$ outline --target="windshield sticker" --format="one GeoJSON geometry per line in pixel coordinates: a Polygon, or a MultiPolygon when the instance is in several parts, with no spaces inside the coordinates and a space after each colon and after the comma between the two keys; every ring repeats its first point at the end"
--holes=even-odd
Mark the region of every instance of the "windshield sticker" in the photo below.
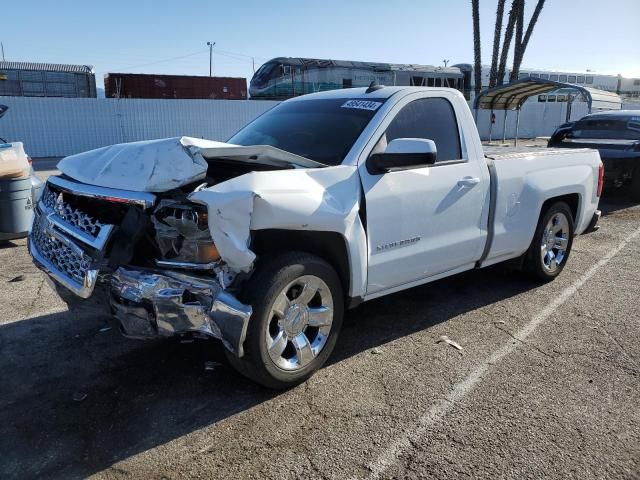
{"type": "Polygon", "coordinates": [[[382,102],[371,101],[367,100],[349,100],[341,106],[343,108],[358,109],[376,111],[382,104],[382,102]]]}

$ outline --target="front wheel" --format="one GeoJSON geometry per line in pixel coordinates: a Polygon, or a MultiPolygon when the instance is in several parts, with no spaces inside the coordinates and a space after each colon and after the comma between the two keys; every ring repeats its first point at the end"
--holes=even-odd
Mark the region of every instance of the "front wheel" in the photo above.
{"type": "Polygon", "coordinates": [[[324,364],[334,347],[342,324],[344,305],[342,286],[337,273],[327,262],[314,255],[293,252],[281,255],[259,266],[246,287],[243,299],[253,306],[253,314],[248,326],[244,347],[245,354],[241,359],[227,352],[228,361],[242,374],[264,386],[277,389],[291,387],[305,380],[324,364]]]}
{"type": "Polygon", "coordinates": [[[560,274],[567,262],[572,246],[574,234],[574,225],[572,213],[568,205],[563,202],[557,202],[549,207],[540,217],[533,239],[525,258],[524,266],[526,271],[536,278],[543,281],[551,281],[560,274]]]}

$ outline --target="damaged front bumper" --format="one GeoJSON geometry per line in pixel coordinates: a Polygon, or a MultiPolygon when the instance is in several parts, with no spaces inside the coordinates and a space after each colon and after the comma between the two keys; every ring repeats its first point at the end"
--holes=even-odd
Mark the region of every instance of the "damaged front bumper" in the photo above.
{"type": "Polygon", "coordinates": [[[28,247],[35,264],[48,275],[58,293],[72,310],[91,311],[93,315],[112,314],[119,322],[125,335],[136,338],[152,338],[186,334],[199,334],[219,339],[228,350],[240,357],[244,354],[243,345],[252,309],[224,290],[217,280],[200,275],[188,275],[172,269],[149,269],[134,267],[120,267],[111,273],[101,272],[96,266],[96,252],[103,252],[113,226],[99,224],[86,215],[73,211],[64,204],[52,205],[55,200],[45,197],[36,208],[33,226],[29,236],[28,247]],[[86,226],[96,224],[95,228],[90,229],[86,226]]]}
{"type": "Polygon", "coordinates": [[[217,281],[187,275],[170,271],[157,271],[135,270],[121,267],[111,276],[111,307],[114,315],[120,323],[124,334],[134,338],[149,338],[188,333],[198,333],[220,339],[226,348],[240,357],[244,354],[243,345],[249,320],[252,313],[251,307],[242,303],[229,293],[223,290],[217,281]]]}
{"type": "Polygon", "coordinates": [[[72,311],[90,312],[95,315],[110,315],[117,320],[124,336],[137,339],[149,339],[188,334],[202,335],[220,340],[227,349],[239,357],[244,355],[243,346],[252,309],[221,288],[217,281],[188,276],[177,272],[142,270],[119,267],[114,274],[101,276],[97,281],[90,298],[82,298],[64,285],[65,277],[58,277],[58,271],[45,260],[31,243],[35,264],[48,274],[51,285],[72,311]]]}

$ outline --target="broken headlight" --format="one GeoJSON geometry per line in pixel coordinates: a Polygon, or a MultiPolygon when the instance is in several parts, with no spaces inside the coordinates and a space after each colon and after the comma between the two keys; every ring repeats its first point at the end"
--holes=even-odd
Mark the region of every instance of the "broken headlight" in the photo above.
{"type": "Polygon", "coordinates": [[[221,259],[213,241],[208,226],[208,216],[206,207],[195,204],[165,200],[160,203],[153,217],[156,241],[161,252],[163,261],[168,261],[177,263],[200,264],[204,267],[221,259]]]}

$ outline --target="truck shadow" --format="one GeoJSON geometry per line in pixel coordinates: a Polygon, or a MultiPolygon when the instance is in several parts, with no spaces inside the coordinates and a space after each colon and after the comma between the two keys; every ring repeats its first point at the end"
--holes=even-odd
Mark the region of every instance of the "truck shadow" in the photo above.
{"type": "MultiPolygon", "coordinates": [[[[139,342],[122,338],[114,327],[110,331],[102,319],[76,317],[64,312],[0,325],[0,478],[81,478],[100,471],[122,460],[221,421],[273,398],[280,393],[265,390],[240,377],[225,363],[219,345],[211,340],[183,344],[178,341],[139,342]]],[[[368,349],[423,330],[461,314],[535,288],[536,284],[500,268],[492,268],[485,271],[474,271],[369,302],[347,313],[343,331],[330,362],[340,362],[368,349]]]]}
{"type": "Polygon", "coordinates": [[[621,188],[613,189],[609,189],[603,192],[602,198],[599,207],[601,209],[603,216],[610,215],[633,206],[637,205],[637,202],[632,202],[631,197],[630,186],[626,185],[621,188]]]}

